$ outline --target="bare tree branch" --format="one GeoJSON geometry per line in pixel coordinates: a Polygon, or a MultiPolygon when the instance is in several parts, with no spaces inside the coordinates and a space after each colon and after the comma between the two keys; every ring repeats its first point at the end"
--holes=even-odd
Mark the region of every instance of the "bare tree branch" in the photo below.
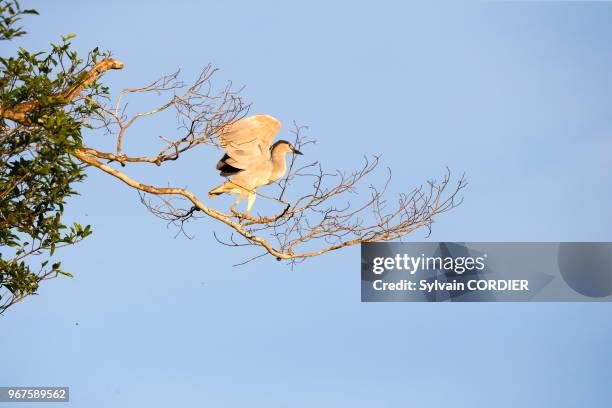
{"type": "MultiPolygon", "coordinates": [[[[184,153],[201,145],[219,149],[218,139],[226,127],[248,114],[249,107],[229,83],[219,91],[213,91],[211,79],[216,70],[209,65],[205,67],[192,85],[187,86],[178,79],[178,72],[162,77],[146,86],[121,90],[114,104],[104,100],[87,99],[88,103],[98,106],[98,114],[88,118],[88,126],[94,129],[104,129],[115,138],[113,152],[84,147],[74,153],[79,160],[112,176],[140,192],[142,203],[156,216],[178,227],[179,232],[189,237],[184,228],[185,223],[207,216],[220,222],[231,230],[229,241],[221,241],[215,233],[215,239],[225,245],[235,247],[254,246],[279,260],[288,260],[294,264],[330,251],[366,242],[376,242],[400,239],[421,227],[430,231],[435,216],[453,209],[462,202],[458,195],[467,183],[463,176],[451,185],[451,173],[448,169],[439,181],[432,180],[408,193],[400,194],[395,206],[390,209],[385,195],[391,179],[390,169],[386,181],[380,186],[369,185],[367,195],[358,195],[358,187],[378,168],[379,156],[365,157],[362,166],[353,172],[325,171],[318,161],[298,167],[293,156],[284,178],[277,183],[278,193],[267,196],[258,192],[259,197],[273,201],[279,205],[277,214],[252,216],[232,210],[228,213],[208,207],[194,194],[184,188],[160,187],[143,184],[110,165],[117,161],[122,167],[135,163],[151,163],[159,166],[168,161],[176,160],[184,153]],[[124,152],[123,145],[128,131],[134,123],[168,110],[174,110],[178,126],[178,133],[171,137],[160,137],[161,145],[155,153],[143,156],[132,156],[124,152]],[[126,98],[136,94],[147,94],[162,96],[165,100],[155,108],[128,116],[126,98]],[[155,203],[150,197],[158,197],[155,203]]],[[[110,69],[120,69],[124,64],[109,58],[95,65],[82,83],[56,96],[65,100],[73,100],[98,76],[110,69]]],[[[27,113],[35,108],[35,102],[27,102],[10,109],[0,108],[0,115],[19,123],[27,122],[27,113]]],[[[304,127],[295,124],[294,145],[301,150],[315,142],[303,136],[304,127]]],[[[246,262],[259,258],[261,254],[250,258],[246,262]]]]}
{"type": "Polygon", "coordinates": [[[238,95],[239,91],[233,90],[230,82],[220,91],[214,93],[210,77],[217,71],[209,64],[202,71],[194,83],[186,88],[184,83],[178,80],[178,72],[163,77],[146,86],[138,88],[127,88],[121,91],[115,103],[109,106],[101,101],[90,100],[89,102],[99,107],[101,115],[91,117],[89,125],[93,128],[103,128],[116,138],[115,153],[103,152],[92,149],[85,149],[89,155],[110,161],[117,161],[123,166],[127,163],[152,163],[159,166],[167,161],[177,160],[181,154],[202,144],[216,146],[218,137],[227,125],[245,116],[250,107],[238,95]],[[129,128],[139,120],[162,112],[168,109],[174,109],[180,135],[173,137],[159,137],[164,145],[155,155],[135,157],[124,154],[122,148],[125,135],[129,128]],[[148,111],[137,113],[130,117],[125,114],[127,103],[122,102],[128,94],[151,93],[167,97],[166,102],[148,111]]]}

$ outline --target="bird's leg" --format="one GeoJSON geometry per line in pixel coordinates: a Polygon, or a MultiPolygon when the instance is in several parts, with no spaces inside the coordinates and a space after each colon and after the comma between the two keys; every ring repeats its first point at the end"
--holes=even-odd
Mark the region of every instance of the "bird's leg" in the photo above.
{"type": "Polygon", "coordinates": [[[254,203],[256,198],[256,194],[253,192],[252,192],[248,194],[247,205],[246,212],[249,213],[254,203]]]}
{"type": "MultiPolygon", "coordinates": [[[[248,195],[244,194],[240,194],[230,209],[232,212],[240,218],[246,219],[250,219],[252,217],[248,214],[245,214],[240,212],[236,209],[237,205],[248,195]]],[[[250,203],[250,199],[249,197],[249,201],[250,203]]],[[[247,207],[247,211],[249,210],[247,207]]]]}
{"type": "Polygon", "coordinates": [[[230,210],[235,213],[239,211],[236,210],[238,204],[244,199],[244,196],[241,194],[240,193],[232,206],[231,206],[230,210]]]}

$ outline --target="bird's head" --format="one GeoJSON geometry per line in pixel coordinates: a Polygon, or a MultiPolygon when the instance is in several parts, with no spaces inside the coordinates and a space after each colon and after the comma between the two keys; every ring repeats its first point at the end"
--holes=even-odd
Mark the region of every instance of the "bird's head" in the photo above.
{"type": "Polygon", "coordinates": [[[278,141],[272,145],[272,151],[274,152],[285,153],[292,153],[300,155],[304,154],[298,150],[289,142],[285,140],[280,140],[278,141]]]}

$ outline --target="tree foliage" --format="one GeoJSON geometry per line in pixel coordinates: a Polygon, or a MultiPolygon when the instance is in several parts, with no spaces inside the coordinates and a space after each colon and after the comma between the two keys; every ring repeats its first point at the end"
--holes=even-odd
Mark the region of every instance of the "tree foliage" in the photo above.
{"type": "Polygon", "coordinates": [[[21,19],[23,15],[32,14],[38,14],[36,10],[30,9],[21,9],[20,5],[18,1],[10,1],[2,0],[0,3],[0,40],[7,40],[24,35],[26,33],[21,26],[17,26],[17,24],[21,19]]]}
{"type": "MultiPolygon", "coordinates": [[[[104,54],[95,49],[84,61],[71,49],[72,34],[64,37],[47,52],[31,52],[20,47],[16,56],[0,57],[0,302],[0,312],[26,296],[36,293],[41,281],[59,275],[71,275],[62,269],[60,262],[50,260],[56,249],[79,242],[91,233],[90,227],[74,223],[68,226],[64,218],[64,207],[68,198],[76,194],[74,186],[85,178],[84,167],[71,153],[82,145],[81,131],[84,119],[95,113],[95,109],[83,97],[106,94],[107,89],[94,82],[90,83],[81,98],[74,98],[72,92],[86,81],[88,72],[104,54]]],[[[22,10],[17,1],[0,1],[0,39],[9,40],[24,34],[23,28],[16,26],[23,14],[38,14],[33,10],[22,10]]]]}

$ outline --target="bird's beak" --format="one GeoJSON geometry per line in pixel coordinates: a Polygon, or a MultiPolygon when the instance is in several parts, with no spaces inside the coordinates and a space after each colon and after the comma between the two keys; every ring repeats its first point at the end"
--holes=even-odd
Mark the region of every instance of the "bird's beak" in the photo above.
{"type": "Polygon", "coordinates": [[[303,155],[303,153],[298,150],[294,148],[292,148],[292,152],[295,154],[299,155],[303,155]]]}

